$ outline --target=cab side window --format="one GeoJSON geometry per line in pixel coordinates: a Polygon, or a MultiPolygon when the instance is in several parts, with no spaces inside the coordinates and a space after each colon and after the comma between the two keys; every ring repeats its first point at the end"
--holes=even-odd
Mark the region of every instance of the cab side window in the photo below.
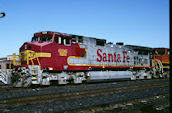
{"type": "Polygon", "coordinates": [[[83,43],[83,37],[82,36],[78,36],[78,41],[79,43],[83,43]]]}
{"type": "Polygon", "coordinates": [[[77,43],[76,35],[72,35],[72,43],[77,43]]]}
{"type": "Polygon", "coordinates": [[[71,44],[71,39],[66,37],[58,37],[58,43],[61,44],[68,46],[72,45],[71,44]]]}
{"type": "Polygon", "coordinates": [[[55,37],[55,42],[58,43],[58,37],[55,37]]]}
{"type": "Polygon", "coordinates": [[[69,46],[71,45],[71,39],[69,38],[64,38],[64,45],[69,46]]]}
{"type": "Polygon", "coordinates": [[[65,40],[65,45],[70,45],[71,43],[71,39],[67,38],[65,40]]]}

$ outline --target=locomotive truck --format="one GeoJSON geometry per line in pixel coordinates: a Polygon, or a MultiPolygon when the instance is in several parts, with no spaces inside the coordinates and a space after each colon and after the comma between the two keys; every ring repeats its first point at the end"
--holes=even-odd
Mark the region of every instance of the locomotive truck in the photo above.
{"type": "Polygon", "coordinates": [[[44,31],[35,33],[31,41],[32,42],[26,42],[21,46],[19,55],[20,57],[20,65],[15,67],[12,72],[12,78],[11,83],[16,87],[28,87],[31,85],[51,85],[51,83],[60,84],[69,84],[67,83],[79,84],[85,82],[102,81],[121,80],[128,79],[132,80],[141,79],[150,79],[154,78],[165,77],[166,75],[163,70],[163,66],[161,60],[152,55],[154,54],[154,48],[143,47],[139,46],[125,45],[122,43],[117,43],[115,44],[111,43],[107,43],[105,39],[101,39],[95,38],[57,32],[48,31],[44,31]]]}

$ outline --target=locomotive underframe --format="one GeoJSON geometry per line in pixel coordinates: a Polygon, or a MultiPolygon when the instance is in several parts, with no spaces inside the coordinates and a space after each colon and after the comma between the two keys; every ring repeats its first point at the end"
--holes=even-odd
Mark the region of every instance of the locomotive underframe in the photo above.
{"type": "Polygon", "coordinates": [[[27,68],[25,67],[21,67],[14,71],[13,72],[13,77],[12,82],[14,87],[28,87],[31,85],[50,85],[55,83],[57,85],[61,85],[70,83],[75,84],[80,84],[84,82],[99,82],[103,81],[103,82],[107,81],[126,80],[148,79],[152,79],[153,76],[154,78],[154,70],[151,68],[139,69],[135,68],[123,69],[108,69],[96,70],[96,69],[84,71],[79,70],[77,71],[46,71],[40,70],[39,66],[38,65],[33,67],[31,65],[27,68]],[[35,70],[33,73],[33,69],[35,70]]]}

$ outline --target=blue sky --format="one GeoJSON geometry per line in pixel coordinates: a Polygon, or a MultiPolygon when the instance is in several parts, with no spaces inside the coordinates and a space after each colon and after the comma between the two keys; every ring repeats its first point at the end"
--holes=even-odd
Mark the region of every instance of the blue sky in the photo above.
{"type": "Polygon", "coordinates": [[[0,57],[6,57],[6,56],[14,53],[18,53],[20,47],[25,41],[30,41],[32,37],[35,32],[44,31],[54,31],[80,35],[93,37],[105,39],[109,42],[124,42],[124,44],[137,45],[145,46],[150,47],[165,47],[169,48],[169,0],[0,0],[0,12],[5,12],[6,14],[5,18],[0,18],[0,57]]]}

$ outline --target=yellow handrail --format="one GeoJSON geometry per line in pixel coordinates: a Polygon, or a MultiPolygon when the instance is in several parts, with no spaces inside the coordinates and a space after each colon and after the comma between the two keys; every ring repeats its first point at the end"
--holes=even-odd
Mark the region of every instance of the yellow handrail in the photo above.
{"type": "Polygon", "coordinates": [[[32,59],[31,58],[32,67],[32,71],[35,75],[35,71],[33,65],[34,67],[34,63],[32,59]]]}
{"type": "Polygon", "coordinates": [[[16,54],[14,52],[13,57],[13,66],[17,65],[16,64],[16,54]]]}
{"type": "Polygon", "coordinates": [[[37,56],[37,61],[39,66],[39,70],[41,70],[40,67],[41,69],[40,65],[40,62],[38,57],[37,56]]]}

